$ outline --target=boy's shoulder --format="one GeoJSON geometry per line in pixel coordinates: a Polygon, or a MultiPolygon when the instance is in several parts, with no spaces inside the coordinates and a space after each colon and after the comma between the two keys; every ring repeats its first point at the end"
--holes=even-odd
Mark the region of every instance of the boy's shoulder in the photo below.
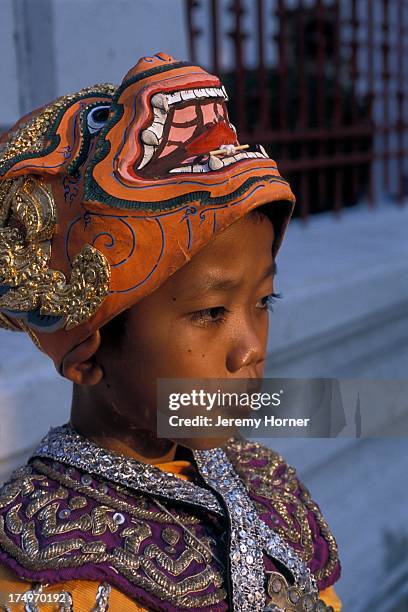
{"type": "Polygon", "coordinates": [[[97,478],[80,470],[46,458],[35,458],[13,472],[7,481],[0,488],[0,561],[18,574],[20,578],[42,582],[47,577],[46,582],[54,583],[61,580],[98,578],[94,570],[90,570],[92,563],[103,568],[104,562],[111,561],[109,551],[116,548],[119,555],[122,541],[120,533],[130,520],[144,512],[143,499],[139,500],[137,495],[130,497],[123,487],[97,478]]]}
{"type": "MultiPolygon", "coordinates": [[[[174,537],[180,536],[178,526],[171,524],[172,517],[162,513],[153,500],[119,485],[49,459],[37,458],[12,473],[9,479],[0,489],[0,564],[4,563],[27,579],[50,582],[76,578],[95,579],[95,568],[105,577],[109,576],[114,585],[117,571],[130,564],[139,564],[138,551],[173,546],[167,542],[171,530],[174,537]]],[[[332,585],[340,577],[340,565],[335,539],[319,507],[292,468],[280,454],[258,443],[235,440],[226,449],[229,459],[244,483],[261,519],[273,529],[298,552],[315,576],[320,590],[332,585]]],[[[199,518],[187,510],[183,513],[183,521],[197,529],[199,518]]],[[[134,595],[132,587],[128,595],[134,595]]]]}
{"type": "Polygon", "coordinates": [[[282,455],[259,443],[247,440],[235,439],[227,447],[227,454],[235,470],[243,481],[262,519],[293,547],[308,565],[315,576],[320,590],[324,589],[338,580],[341,572],[337,543],[319,506],[312,498],[309,489],[299,480],[295,468],[289,465],[282,455]]]}
{"type": "MultiPolygon", "coordinates": [[[[15,573],[18,578],[29,582],[53,584],[64,583],[74,580],[107,582],[133,600],[155,610],[161,599],[176,605],[180,598],[174,586],[181,571],[194,560],[196,568],[195,578],[208,586],[209,594],[204,597],[210,607],[225,599],[221,576],[208,553],[209,539],[199,517],[190,511],[177,508],[165,514],[153,498],[106,479],[48,458],[33,457],[27,464],[13,472],[7,482],[0,487],[0,565],[15,573]],[[181,520],[188,530],[198,530],[201,547],[198,555],[196,542],[184,534],[178,524],[181,520]],[[174,555],[180,548],[183,552],[180,559],[174,559],[174,555]]],[[[185,596],[189,607],[198,606],[199,600],[193,593],[185,596]]]]}

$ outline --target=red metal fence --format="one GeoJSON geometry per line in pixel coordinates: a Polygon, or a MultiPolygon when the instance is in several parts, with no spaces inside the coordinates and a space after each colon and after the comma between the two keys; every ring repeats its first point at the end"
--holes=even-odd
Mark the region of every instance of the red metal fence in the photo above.
{"type": "Polygon", "coordinates": [[[186,0],[186,8],[191,58],[220,76],[231,94],[230,113],[242,143],[264,143],[271,156],[278,160],[281,171],[291,182],[298,197],[298,214],[305,218],[310,213],[333,209],[337,211],[365,199],[372,205],[379,197],[402,204],[408,190],[408,133],[407,128],[408,72],[406,59],[408,32],[408,1],[398,0],[186,0]]]}

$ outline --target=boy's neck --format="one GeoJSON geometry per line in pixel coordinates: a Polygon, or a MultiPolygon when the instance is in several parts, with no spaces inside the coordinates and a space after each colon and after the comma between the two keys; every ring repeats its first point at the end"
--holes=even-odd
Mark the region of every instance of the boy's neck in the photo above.
{"type": "Polygon", "coordinates": [[[153,464],[165,463],[174,460],[177,448],[177,444],[169,439],[158,439],[155,433],[135,426],[114,411],[109,406],[103,405],[103,400],[95,402],[88,394],[74,385],[71,409],[70,424],[77,432],[101,447],[115,453],[125,455],[144,463],[153,464]]]}

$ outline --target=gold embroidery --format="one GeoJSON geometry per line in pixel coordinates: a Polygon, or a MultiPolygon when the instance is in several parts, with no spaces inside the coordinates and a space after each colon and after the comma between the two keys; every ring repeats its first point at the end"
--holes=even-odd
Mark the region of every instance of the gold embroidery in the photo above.
{"type": "Polygon", "coordinates": [[[113,520],[113,514],[108,514],[114,510],[110,507],[104,506],[98,506],[91,511],[92,529],[92,533],[95,535],[103,535],[108,528],[111,533],[117,532],[118,528],[118,524],[113,520]]]}
{"type": "MultiPolygon", "coordinates": [[[[148,563],[144,562],[143,567],[148,577],[140,576],[137,577],[137,584],[148,591],[152,592],[154,595],[163,600],[188,609],[213,605],[225,600],[227,593],[223,588],[217,588],[217,591],[211,593],[198,595],[190,595],[206,588],[212,584],[221,584],[222,580],[219,573],[208,567],[203,571],[178,582],[173,582],[162,572],[155,567],[153,563],[148,563]]],[[[127,565],[121,565],[121,573],[132,581],[134,573],[127,565]]],[[[140,559],[142,565],[143,558],[140,559]]]]}
{"type": "MultiPolygon", "coordinates": [[[[177,588],[177,593],[179,597],[197,591],[203,590],[213,583],[217,585],[221,584],[221,576],[212,568],[208,566],[203,570],[196,574],[185,578],[175,583],[175,582],[168,578],[166,574],[159,570],[154,562],[143,554],[140,559],[140,563],[147,576],[154,580],[155,583],[169,592],[177,588]]],[[[169,559],[168,571],[174,575],[179,575],[172,569],[178,569],[172,566],[169,559]]]]}
{"type": "Polygon", "coordinates": [[[314,514],[318,525],[324,538],[328,544],[329,548],[329,559],[325,567],[319,570],[315,573],[317,580],[322,580],[328,577],[336,566],[338,562],[338,548],[336,540],[332,534],[328,525],[316,503],[311,500],[309,491],[304,487],[302,485],[302,492],[301,497],[303,502],[314,514]]]}
{"type": "MultiPolygon", "coordinates": [[[[317,580],[321,580],[329,576],[338,563],[338,551],[336,542],[318,507],[311,499],[309,491],[296,479],[296,470],[288,465],[281,455],[258,444],[241,441],[234,441],[229,448],[231,452],[230,460],[250,491],[271,501],[275,511],[285,522],[285,527],[279,523],[274,524],[274,528],[284,540],[301,546],[295,550],[307,564],[313,557],[314,549],[312,532],[307,515],[307,510],[312,511],[320,528],[321,532],[329,547],[329,559],[325,567],[314,573],[317,580]],[[251,467],[246,464],[255,460],[262,460],[264,466],[251,467]],[[288,510],[290,503],[294,508],[293,514],[288,510]],[[300,488],[300,497],[294,493],[300,488]],[[279,468],[279,478],[276,477],[279,468]]],[[[265,508],[257,501],[256,506],[260,513],[265,512],[265,508]]]]}
{"type": "Polygon", "coordinates": [[[92,521],[89,514],[83,514],[78,518],[70,521],[66,520],[57,524],[56,515],[59,508],[59,503],[57,502],[45,507],[38,515],[38,519],[42,521],[41,535],[48,537],[68,532],[79,529],[83,531],[90,531],[92,526],[92,521]]]}
{"type": "MultiPolygon", "coordinates": [[[[12,287],[0,297],[0,308],[26,312],[33,311],[40,307],[40,315],[65,316],[65,328],[69,330],[93,316],[105,298],[109,290],[110,268],[108,261],[102,253],[91,245],[85,245],[72,262],[71,278],[69,284],[62,272],[48,269],[51,256],[51,240],[57,223],[55,204],[50,187],[41,178],[30,176],[21,179],[15,179],[15,185],[7,187],[13,192],[11,209],[18,227],[0,225],[0,283],[12,287]]],[[[7,198],[3,195],[3,207],[7,198]]],[[[2,218],[7,216],[3,211],[2,218]]]]}
{"type": "Polygon", "coordinates": [[[161,567],[175,576],[178,576],[188,568],[192,561],[196,561],[198,562],[202,561],[202,554],[196,550],[189,547],[181,552],[178,558],[174,560],[163,551],[155,544],[151,544],[144,550],[143,558],[150,568],[151,566],[150,559],[156,561],[161,567]]]}
{"type": "MultiPolygon", "coordinates": [[[[117,567],[126,567],[129,571],[136,572],[140,567],[140,557],[136,556],[120,547],[114,548],[113,554],[115,558],[115,566],[112,565],[111,568],[115,570],[116,573],[124,573],[118,571],[117,567]]],[[[133,574],[136,576],[138,574],[133,574]]]]}
{"type": "Polygon", "coordinates": [[[17,545],[6,535],[5,530],[4,518],[0,515],[0,545],[6,551],[23,566],[33,570],[56,569],[63,567],[73,567],[80,566],[87,562],[100,563],[109,559],[109,555],[101,551],[105,549],[105,544],[102,542],[85,543],[81,538],[76,538],[59,542],[53,543],[40,550],[38,541],[35,535],[35,524],[33,520],[25,524],[22,533],[22,543],[21,548],[17,545]],[[75,550],[80,550],[84,549],[84,554],[64,558],[63,555],[75,550]]]}
{"type": "Polygon", "coordinates": [[[183,534],[185,542],[189,545],[187,546],[195,547],[205,561],[210,562],[212,556],[210,552],[211,548],[210,547],[210,538],[205,537],[201,537],[201,545],[199,539],[198,541],[194,538],[186,531],[183,534]]]}
{"type": "MultiPolygon", "coordinates": [[[[6,522],[0,514],[0,545],[23,566],[33,570],[56,569],[67,567],[76,567],[90,563],[97,564],[105,562],[117,573],[125,577],[133,584],[176,606],[188,609],[214,605],[226,598],[226,592],[222,587],[222,575],[210,566],[212,558],[208,550],[209,538],[193,539],[189,533],[184,533],[185,547],[176,559],[171,557],[156,544],[150,543],[142,547],[153,534],[150,525],[143,521],[148,518],[163,526],[162,540],[176,542],[180,537],[174,516],[160,512],[148,510],[146,506],[140,509],[122,500],[111,498],[98,489],[81,483],[36,459],[32,465],[46,473],[39,476],[45,480],[39,480],[40,488],[33,492],[26,484],[25,490],[29,489],[30,497],[24,511],[20,502],[8,510],[6,522]],[[111,517],[117,508],[131,516],[132,525],[118,532],[122,544],[108,551],[104,542],[97,539],[88,543],[81,537],[39,545],[38,532],[44,537],[57,536],[72,530],[91,533],[95,536],[105,533],[106,529],[117,532],[118,526],[111,517]],[[64,499],[69,507],[74,506],[83,513],[75,519],[59,518],[60,503],[64,499]],[[193,576],[182,577],[182,573],[194,562],[202,566],[193,576]],[[103,503],[86,513],[87,495],[103,503]],[[21,541],[18,546],[7,536],[6,529],[15,534],[21,533],[21,541]],[[47,490],[48,482],[47,477],[54,479],[61,485],[56,491],[47,490]],[[74,490],[76,495],[70,497],[69,489],[74,490]],[[22,517],[33,518],[24,523],[22,517]],[[210,593],[204,592],[211,588],[216,590],[210,593]]],[[[182,519],[185,524],[196,525],[199,521],[198,517],[183,515],[182,519]]],[[[22,492],[21,482],[14,482],[13,492],[22,492]]],[[[21,471],[20,480],[29,476],[21,471]]],[[[11,503],[14,499],[9,494],[7,498],[11,503]]]]}
{"type": "Polygon", "coordinates": [[[6,516],[6,525],[10,532],[14,534],[20,534],[22,531],[23,525],[22,521],[18,515],[18,513],[22,505],[21,503],[14,505],[7,513],[6,516]]]}
{"type": "Polygon", "coordinates": [[[21,543],[22,541],[22,549],[26,552],[29,557],[33,557],[38,555],[39,551],[39,544],[35,534],[35,526],[33,521],[23,524],[21,543]]]}
{"type": "Polygon", "coordinates": [[[137,556],[139,553],[140,546],[143,541],[151,536],[151,528],[148,524],[144,523],[139,523],[138,525],[126,528],[121,532],[122,537],[125,537],[124,550],[129,552],[132,555],[137,556]]]}
{"type": "Polygon", "coordinates": [[[12,502],[20,494],[26,496],[33,492],[35,487],[34,482],[37,481],[42,481],[43,485],[46,481],[46,476],[36,474],[32,475],[27,472],[16,473],[16,472],[11,475],[12,481],[5,484],[0,490],[0,509],[12,502]]]}
{"type": "Polygon", "coordinates": [[[104,542],[99,541],[95,541],[93,542],[89,542],[82,545],[82,549],[83,553],[88,554],[93,554],[104,553],[106,549],[106,546],[104,542]]]}
{"type": "Polygon", "coordinates": [[[57,490],[53,491],[48,491],[41,489],[37,489],[31,497],[31,500],[25,509],[25,513],[28,518],[32,518],[34,515],[36,513],[47,504],[56,499],[65,499],[68,495],[67,490],[60,486],[57,490]]]}
{"type": "Polygon", "coordinates": [[[72,498],[68,501],[68,505],[71,510],[80,509],[80,508],[84,508],[87,504],[88,503],[85,497],[81,496],[77,496],[72,498]]]}
{"type": "Polygon", "coordinates": [[[57,514],[59,507],[58,502],[45,507],[37,516],[43,523],[41,534],[47,537],[75,530],[89,531],[94,535],[100,535],[105,534],[107,527],[112,534],[118,530],[118,526],[110,513],[114,510],[105,506],[99,506],[93,509],[90,514],[84,514],[77,518],[72,520],[65,520],[61,523],[57,523],[57,514]]]}
{"type": "Polygon", "coordinates": [[[180,538],[180,535],[176,529],[169,527],[164,529],[163,528],[162,534],[161,534],[164,541],[171,546],[175,546],[178,542],[180,538]]]}

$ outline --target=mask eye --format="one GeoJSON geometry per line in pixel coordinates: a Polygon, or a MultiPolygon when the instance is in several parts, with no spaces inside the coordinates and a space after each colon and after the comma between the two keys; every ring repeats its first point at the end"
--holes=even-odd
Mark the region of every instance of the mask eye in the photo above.
{"type": "Polygon", "coordinates": [[[108,118],[110,105],[104,105],[93,108],[88,114],[87,117],[87,123],[89,131],[92,135],[100,131],[105,124],[108,118]]]}

